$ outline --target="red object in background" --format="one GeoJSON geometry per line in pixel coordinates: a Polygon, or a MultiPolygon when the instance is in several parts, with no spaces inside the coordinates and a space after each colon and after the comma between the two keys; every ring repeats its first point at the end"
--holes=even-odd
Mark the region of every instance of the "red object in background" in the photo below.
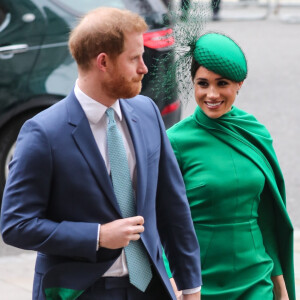
{"type": "Polygon", "coordinates": [[[152,31],[144,33],[144,46],[145,46],[152,49],[156,49],[168,47],[174,44],[174,38],[172,35],[172,30],[173,29],[169,28],[167,29],[155,31],[152,31]]]}
{"type": "Polygon", "coordinates": [[[161,112],[161,114],[162,116],[168,114],[177,110],[180,106],[180,102],[178,99],[177,101],[170,104],[165,107],[161,112]]]}

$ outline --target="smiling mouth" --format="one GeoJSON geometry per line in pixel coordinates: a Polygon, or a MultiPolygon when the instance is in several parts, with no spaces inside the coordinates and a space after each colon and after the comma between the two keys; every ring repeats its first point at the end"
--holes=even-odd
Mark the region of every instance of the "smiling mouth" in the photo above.
{"type": "Polygon", "coordinates": [[[224,102],[225,101],[211,102],[204,101],[204,102],[208,108],[212,109],[216,109],[220,107],[224,102]]]}

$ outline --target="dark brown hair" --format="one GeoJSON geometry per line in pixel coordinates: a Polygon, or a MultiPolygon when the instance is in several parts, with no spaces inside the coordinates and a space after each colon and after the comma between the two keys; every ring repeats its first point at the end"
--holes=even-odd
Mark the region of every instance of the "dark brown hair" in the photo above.
{"type": "Polygon", "coordinates": [[[197,71],[201,65],[193,58],[192,57],[191,67],[190,69],[192,80],[194,80],[195,75],[197,71]]]}

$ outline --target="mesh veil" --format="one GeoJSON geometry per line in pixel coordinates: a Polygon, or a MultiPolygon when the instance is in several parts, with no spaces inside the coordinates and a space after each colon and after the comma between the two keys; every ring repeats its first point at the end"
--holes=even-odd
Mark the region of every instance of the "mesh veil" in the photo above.
{"type": "Polygon", "coordinates": [[[172,90],[177,89],[180,101],[185,105],[193,92],[193,85],[190,73],[190,68],[196,41],[202,35],[211,13],[211,7],[210,2],[204,1],[190,2],[189,10],[178,7],[169,7],[169,19],[173,27],[172,36],[174,39],[174,53],[170,51],[167,55],[163,55],[157,60],[152,68],[153,87],[152,88],[154,97],[158,98],[162,89],[165,93],[165,100],[172,100],[167,97],[172,97],[172,90]],[[163,78],[155,75],[163,72],[164,74],[163,78]]]}

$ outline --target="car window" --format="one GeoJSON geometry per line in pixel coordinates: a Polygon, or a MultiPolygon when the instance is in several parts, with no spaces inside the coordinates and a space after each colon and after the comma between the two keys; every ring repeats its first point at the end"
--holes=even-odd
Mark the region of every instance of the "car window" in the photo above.
{"type": "Polygon", "coordinates": [[[163,1],[161,0],[126,0],[128,1],[123,1],[127,3],[127,8],[139,14],[144,16],[153,14],[158,13],[166,13],[167,9],[163,1]]]}
{"type": "Polygon", "coordinates": [[[162,0],[84,0],[84,4],[82,0],[72,0],[71,2],[68,0],[52,0],[50,1],[72,14],[79,15],[84,14],[92,9],[103,6],[113,7],[123,9],[128,9],[137,13],[141,15],[147,15],[159,12],[160,13],[166,13],[167,9],[165,5],[162,0]]]}
{"type": "Polygon", "coordinates": [[[93,9],[102,6],[107,6],[123,9],[127,8],[123,0],[84,0],[84,2],[81,0],[72,0],[71,2],[68,0],[50,0],[54,3],[70,13],[78,15],[79,14],[84,14],[93,9]]]}

